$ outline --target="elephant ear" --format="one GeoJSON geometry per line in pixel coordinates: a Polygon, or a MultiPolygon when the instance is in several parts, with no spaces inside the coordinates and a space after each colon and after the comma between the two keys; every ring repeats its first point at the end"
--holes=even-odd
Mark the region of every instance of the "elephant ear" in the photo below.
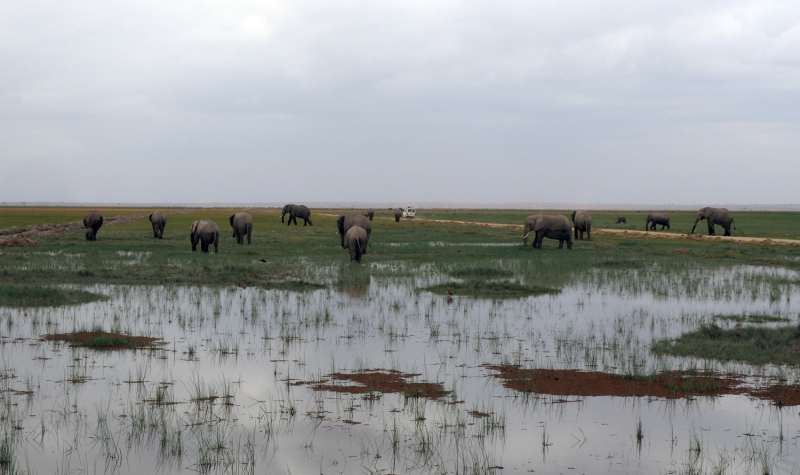
{"type": "Polygon", "coordinates": [[[345,217],[346,216],[342,215],[337,219],[337,226],[339,234],[344,234],[344,221],[345,217]]]}
{"type": "Polygon", "coordinates": [[[148,219],[152,221],[152,217],[154,213],[151,213],[148,217],[148,219]]]}
{"type": "Polygon", "coordinates": [[[195,234],[199,221],[192,222],[190,234],[193,235],[195,234]]]}
{"type": "Polygon", "coordinates": [[[545,224],[543,219],[538,218],[533,221],[532,228],[534,232],[537,232],[545,227],[545,224]]]}
{"type": "Polygon", "coordinates": [[[233,226],[235,214],[232,214],[229,219],[231,227],[232,226],[233,226]]]}

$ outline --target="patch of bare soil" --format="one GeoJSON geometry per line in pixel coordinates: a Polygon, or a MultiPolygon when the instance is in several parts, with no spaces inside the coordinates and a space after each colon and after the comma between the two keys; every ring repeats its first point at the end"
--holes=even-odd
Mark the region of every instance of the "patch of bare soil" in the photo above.
{"type": "Polygon", "coordinates": [[[16,235],[9,238],[0,239],[0,246],[11,247],[29,247],[38,246],[39,243],[30,239],[22,237],[16,235]]]}
{"type": "Polygon", "coordinates": [[[758,388],[743,385],[744,381],[742,377],[736,375],[686,371],[672,371],[646,377],[633,378],[600,372],[587,372],[575,370],[523,369],[517,366],[484,365],[487,368],[498,372],[494,376],[502,380],[504,387],[519,391],[560,396],[580,396],[655,397],[669,399],[674,399],[698,396],[718,396],[738,394],[771,401],[780,406],[793,406],[800,405],[800,385],[775,385],[758,388]]]}
{"type": "Polygon", "coordinates": [[[446,391],[441,383],[419,382],[413,382],[409,380],[420,375],[404,373],[394,370],[374,369],[352,373],[343,373],[339,372],[328,375],[328,379],[311,384],[313,390],[330,391],[353,394],[369,394],[377,392],[384,393],[401,393],[408,397],[438,399],[448,395],[452,391],[446,391]]]}
{"type": "Polygon", "coordinates": [[[43,335],[42,340],[47,341],[63,341],[73,345],[93,348],[113,350],[120,349],[135,349],[152,348],[157,345],[161,345],[166,344],[159,339],[151,337],[122,335],[118,333],[100,332],[71,332],[73,333],[50,334],[43,335]]]}
{"type": "MultiPolygon", "coordinates": [[[[85,228],[82,221],[75,221],[68,223],[61,223],[57,224],[47,223],[40,224],[23,227],[15,226],[8,228],[0,229],[0,236],[14,235],[10,238],[4,238],[0,239],[0,245],[2,245],[10,239],[28,237],[51,236],[71,231],[80,230],[85,228]]],[[[108,226],[131,223],[141,219],[147,218],[149,214],[139,214],[135,215],[119,215],[108,218],[104,218],[103,226],[108,226]]],[[[169,215],[174,214],[183,214],[191,212],[193,210],[185,210],[165,212],[169,215]]]]}

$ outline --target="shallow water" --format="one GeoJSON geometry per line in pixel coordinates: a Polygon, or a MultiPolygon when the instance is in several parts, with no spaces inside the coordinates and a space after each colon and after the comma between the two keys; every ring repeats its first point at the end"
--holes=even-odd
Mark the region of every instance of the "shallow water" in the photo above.
{"type": "Polygon", "coordinates": [[[781,408],[742,396],[672,400],[648,398],[568,397],[522,394],[504,388],[484,364],[521,364],[526,367],[583,369],[623,374],[692,367],[796,379],[795,369],[728,364],[650,355],[651,340],[679,335],[718,314],[768,313],[798,322],[799,303],[795,272],[753,267],[665,274],[653,269],[595,271],[572,281],[560,294],[509,300],[447,298],[416,290],[426,277],[404,279],[368,278],[346,286],[303,293],[250,288],[146,287],[91,287],[112,299],[73,307],[34,309],[1,309],[0,426],[13,451],[16,470],[32,473],[173,473],[199,471],[217,473],[515,473],[565,471],[573,467],[576,473],[688,473],[694,468],[729,463],[726,473],[761,473],[763,466],[800,472],[798,408],[781,408]],[[453,394],[439,401],[409,398],[399,394],[356,395],[314,391],[301,382],[317,381],[329,373],[379,368],[418,374],[417,380],[440,382],[453,394]],[[39,341],[41,334],[96,329],[164,338],[163,349],[104,352],[39,341]],[[475,418],[470,411],[491,414],[475,418]]]}

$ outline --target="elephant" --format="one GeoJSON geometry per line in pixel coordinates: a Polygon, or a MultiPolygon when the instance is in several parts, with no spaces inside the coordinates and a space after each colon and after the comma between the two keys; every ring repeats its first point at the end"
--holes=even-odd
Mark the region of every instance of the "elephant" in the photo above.
{"type": "Polygon", "coordinates": [[[699,210],[694,224],[690,234],[693,234],[698,223],[702,220],[706,219],[708,222],[709,235],[714,236],[715,234],[715,225],[717,224],[723,227],[725,230],[724,236],[730,236],[731,225],[733,225],[733,229],[736,230],[733,216],[728,209],[722,208],[704,207],[699,210]]]}
{"type": "MultiPolygon", "coordinates": [[[[345,241],[346,234],[352,227],[357,226],[362,228],[366,231],[368,238],[371,234],[371,224],[368,218],[362,214],[352,213],[344,215],[340,215],[337,220],[338,233],[340,234],[341,242],[341,246],[344,250],[346,248],[345,241]]],[[[364,248],[362,253],[366,254],[366,248],[364,248]]]]}
{"type": "Polygon", "coordinates": [[[396,222],[400,222],[401,219],[403,215],[403,209],[401,208],[397,208],[395,209],[394,210],[394,217],[396,222]]]}
{"type": "Polygon", "coordinates": [[[665,227],[670,230],[670,218],[666,214],[662,213],[651,213],[647,215],[645,229],[647,230],[649,225],[651,230],[656,230],[656,225],[659,224],[662,226],[661,229],[663,231],[665,227]]]}
{"type": "Polygon", "coordinates": [[[587,240],[591,240],[591,217],[589,213],[585,211],[573,211],[571,214],[572,220],[574,224],[574,236],[576,240],[579,238],[579,231],[580,233],[580,239],[583,240],[583,235],[585,231],[587,235],[587,240]]]}
{"type": "Polygon", "coordinates": [[[527,240],[528,236],[531,232],[535,233],[533,248],[542,249],[542,244],[543,238],[555,239],[559,240],[559,249],[563,248],[564,241],[567,241],[568,249],[572,249],[572,229],[569,221],[564,215],[532,215],[525,219],[524,226],[523,247],[527,247],[527,240]]]}
{"type": "Polygon", "coordinates": [[[195,252],[196,250],[197,243],[200,242],[202,252],[207,253],[209,252],[209,245],[213,243],[214,247],[214,252],[218,254],[219,230],[217,225],[215,222],[206,220],[197,220],[192,223],[190,237],[192,245],[192,251],[195,252]]]}
{"type": "Polygon", "coordinates": [[[625,224],[627,223],[626,218],[627,217],[621,216],[620,216],[616,218],[615,223],[616,224],[625,223],[625,224]]]}
{"type": "Polygon", "coordinates": [[[149,215],[149,219],[152,225],[154,236],[154,238],[163,239],[163,233],[165,228],[166,222],[166,214],[160,211],[156,211],[149,215]]]}
{"type": "Polygon", "coordinates": [[[289,219],[287,225],[288,227],[294,220],[294,224],[297,225],[297,217],[303,218],[304,222],[304,226],[309,225],[314,226],[310,219],[311,212],[308,207],[301,205],[288,204],[283,207],[281,218],[281,222],[284,223],[284,216],[289,213],[289,219]]]}
{"type": "Polygon", "coordinates": [[[374,210],[373,209],[369,209],[362,211],[362,213],[365,217],[366,215],[370,221],[372,221],[374,216],[374,210]]]}
{"type": "Polygon", "coordinates": [[[93,210],[87,213],[83,219],[83,223],[86,230],[85,235],[87,241],[96,241],[96,236],[97,232],[103,223],[103,218],[98,212],[93,210]]]}
{"type": "Polygon", "coordinates": [[[251,216],[247,213],[237,213],[230,216],[229,220],[233,230],[233,235],[231,236],[237,238],[237,244],[243,244],[244,238],[246,236],[248,245],[251,244],[252,226],[253,221],[251,216]]]}
{"type": "Polygon", "coordinates": [[[354,260],[359,263],[361,262],[362,255],[366,253],[369,237],[369,235],[365,229],[359,226],[353,226],[346,232],[346,246],[349,250],[351,262],[354,260]]]}

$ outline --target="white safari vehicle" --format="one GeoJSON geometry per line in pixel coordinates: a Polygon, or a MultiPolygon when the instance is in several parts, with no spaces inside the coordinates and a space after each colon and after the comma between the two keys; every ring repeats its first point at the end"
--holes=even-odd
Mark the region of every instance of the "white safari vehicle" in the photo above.
{"type": "Polygon", "coordinates": [[[403,212],[402,216],[405,218],[415,218],[416,212],[415,208],[414,208],[410,206],[406,206],[403,212]]]}

